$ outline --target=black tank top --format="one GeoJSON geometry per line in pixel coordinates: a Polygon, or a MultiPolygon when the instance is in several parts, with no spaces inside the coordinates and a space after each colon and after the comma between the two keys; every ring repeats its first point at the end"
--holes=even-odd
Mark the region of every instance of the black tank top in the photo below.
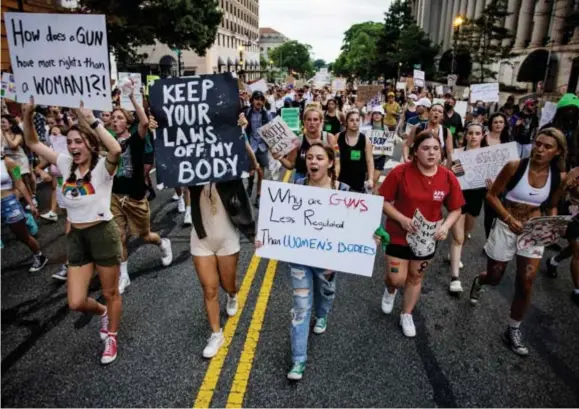
{"type": "Polygon", "coordinates": [[[338,137],[338,142],[340,153],[340,170],[339,181],[348,185],[349,185],[352,191],[364,192],[364,183],[366,179],[367,170],[365,149],[366,145],[366,138],[364,134],[359,133],[357,142],[355,146],[347,145],[345,132],[341,132],[338,137]]]}
{"type": "MultiPolygon", "coordinates": [[[[305,159],[306,153],[310,147],[310,145],[304,133],[302,138],[302,142],[300,147],[298,151],[295,163],[295,169],[296,173],[299,173],[305,175],[307,172],[306,162],[305,159]]],[[[327,132],[322,131],[321,140],[322,143],[327,143],[327,132]]]]}
{"type": "Polygon", "coordinates": [[[332,134],[335,135],[339,133],[341,129],[341,124],[339,119],[336,114],[336,116],[332,116],[326,113],[324,117],[324,126],[323,130],[332,134]]]}

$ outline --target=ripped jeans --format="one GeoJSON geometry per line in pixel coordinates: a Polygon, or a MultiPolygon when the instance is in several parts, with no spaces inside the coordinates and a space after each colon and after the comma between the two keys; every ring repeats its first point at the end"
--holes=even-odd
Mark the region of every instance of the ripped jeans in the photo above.
{"type": "Polygon", "coordinates": [[[302,265],[290,264],[290,273],[293,290],[293,307],[291,311],[292,316],[291,335],[292,362],[306,362],[307,358],[307,351],[312,305],[315,310],[315,317],[324,319],[331,310],[335,296],[336,286],[336,274],[328,270],[302,265]],[[329,273],[333,274],[329,278],[325,275],[329,273]]]}

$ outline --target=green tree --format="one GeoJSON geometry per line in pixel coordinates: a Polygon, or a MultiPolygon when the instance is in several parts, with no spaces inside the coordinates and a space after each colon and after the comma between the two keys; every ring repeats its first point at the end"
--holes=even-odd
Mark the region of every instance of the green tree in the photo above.
{"type": "Polygon", "coordinates": [[[380,35],[384,28],[382,23],[370,22],[364,22],[350,27],[344,34],[344,39],[341,53],[332,66],[332,70],[334,74],[346,77],[352,79],[356,77],[366,80],[373,80],[379,75],[378,52],[378,46],[377,42],[380,35]]]}
{"type": "Polygon", "coordinates": [[[322,68],[326,67],[327,64],[326,64],[325,60],[321,59],[317,59],[313,61],[313,66],[315,70],[318,70],[322,68]]]}
{"type": "Polygon", "coordinates": [[[274,49],[269,51],[269,57],[273,60],[275,65],[283,69],[287,69],[288,73],[294,71],[301,74],[305,74],[309,71],[314,70],[310,60],[310,52],[311,46],[300,43],[294,40],[293,41],[289,41],[274,49]]]}
{"type": "Polygon", "coordinates": [[[492,0],[485,8],[478,19],[466,21],[455,34],[454,45],[458,53],[469,51],[474,67],[476,81],[483,82],[488,79],[496,79],[497,72],[491,67],[500,61],[513,57],[511,52],[513,45],[512,41],[513,36],[504,26],[503,22],[506,17],[512,13],[507,12],[508,0],[492,0]]]}
{"type": "Polygon", "coordinates": [[[217,0],[80,0],[81,11],[89,13],[98,13],[106,15],[108,38],[108,43],[115,54],[120,64],[126,64],[135,63],[137,58],[136,47],[154,44],[156,39],[172,48],[195,51],[199,55],[203,56],[214,42],[223,13],[219,8],[217,0]]]}

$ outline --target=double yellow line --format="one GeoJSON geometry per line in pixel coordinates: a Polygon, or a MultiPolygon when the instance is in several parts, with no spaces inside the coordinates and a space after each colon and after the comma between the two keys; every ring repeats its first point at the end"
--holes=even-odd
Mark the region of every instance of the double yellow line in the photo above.
{"type": "MultiPolygon", "coordinates": [[[[270,260],[267,266],[265,276],[261,287],[243,348],[226,405],[227,408],[239,408],[243,405],[243,401],[247,387],[260,334],[262,328],[266,310],[278,263],[276,260],[270,260]]],[[[199,390],[193,408],[209,408],[231,343],[247,300],[248,295],[255,277],[261,258],[253,254],[238,294],[238,313],[227,320],[223,331],[226,341],[217,354],[211,361],[202,384],[199,390]]],[[[286,171],[282,181],[287,183],[291,175],[291,171],[286,171]]]]}

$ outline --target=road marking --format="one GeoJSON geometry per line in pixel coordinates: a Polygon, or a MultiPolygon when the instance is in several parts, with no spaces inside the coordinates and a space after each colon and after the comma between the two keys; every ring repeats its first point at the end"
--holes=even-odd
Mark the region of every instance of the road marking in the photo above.
{"type": "Polygon", "coordinates": [[[244,397],[246,391],[262,327],[278,263],[275,259],[268,262],[265,276],[259,294],[243,348],[225,408],[242,408],[244,397]]]}
{"type": "MultiPolygon", "coordinates": [[[[221,347],[218,353],[211,361],[208,367],[203,381],[200,387],[193,408],[209,408],[226,358],[234,335],[236,330],[246,302],[248,294],[255,277],[261,258],[254,254],[251,259],[241,286],[238,293],[238,313],[233,317],[228,318],[223,330],[225,341],[224,345],[221,347]]],[[[291,171],[286,171],[283,178],[283,182],[288,182],[292,173],[291,171]]],[[[267,274],[270,266],[268,265],[262,288],[266,284],[267,274]]]]}

